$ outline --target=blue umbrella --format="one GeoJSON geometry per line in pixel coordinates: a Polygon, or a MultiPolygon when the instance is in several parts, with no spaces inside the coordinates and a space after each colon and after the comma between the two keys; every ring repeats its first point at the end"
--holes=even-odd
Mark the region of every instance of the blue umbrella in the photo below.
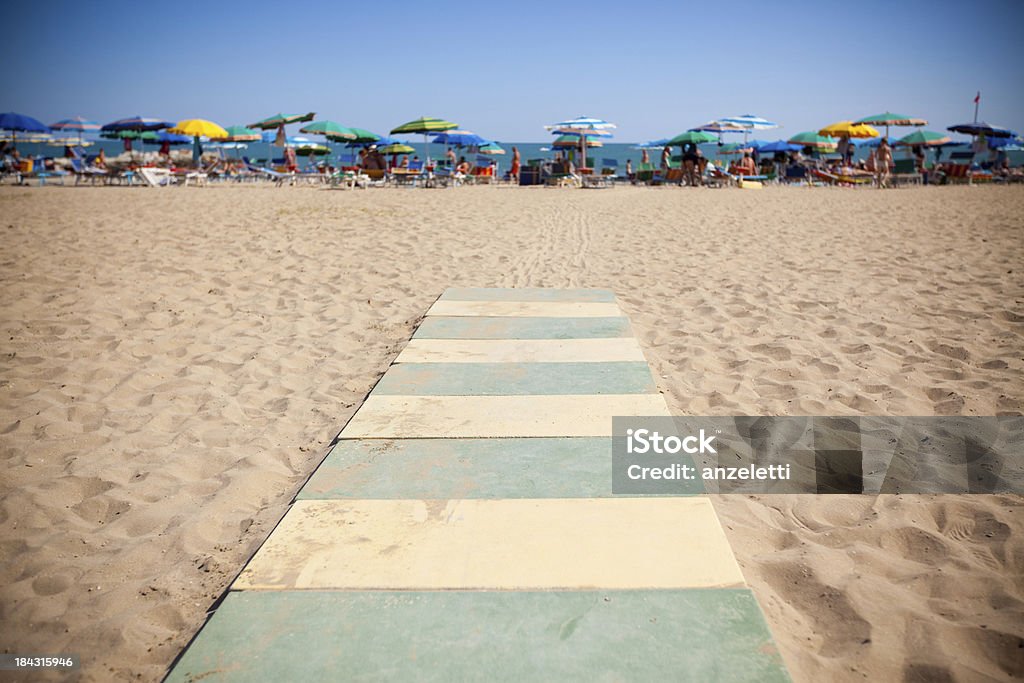
{"type": "Polygon", "coordinates": [[[780,152],[793,152],[800,151],[801,147],[798,145],[792,144],[784,140],[776,140],[778,141],[764,144],[758,147],[758,152],[761,154],[772,154],[780,152]]]}
{"type": "Polygon", "coordinates": [[[642,143],[637,146],[637,148],[644,149],[652,149],[657,148],[659,149],[665,147],[669,142],[668,137],[663,139],[653,140],[642,143]]]}
{"type": "Polygon", "coordinates": [[[479,145],[485,144],[487,141],[478,135],[469,131],[462,131],[454,130],[447,132],[442,132],[432,139],[432,142],[459,147],[479,145]]]}
{"type": "Polygon", "coordinates": [[[994,126],[983,121],[977,121],[971,123],[959,124],[948,127],[947,130],[974,136],[979,135],[984,135],[991,138],[1000,137],[1016,137],[1017,133],[1011,130],[997,126],[994,126]]]}
{"type": "Polygon", "coordinates": [[[153,118],[147,118],[136,116],[123,119],[104,125],[100,130],[109,132],[126,130],[137,131],[145,131],[156,130],[173,127],[175,123],[153,118]]]}
{"type": "Polygon", "coordinates": [[[51,133],[50,128],[34,118],[12,112],[0,113],[0,129],[5,130],[10,130],[12,133],[12,143],[16,144],[16,132],[51,133]]]}
{"type": "Polygon", "coordinates": [[[193,142],[192,136],[175,134],[165,131],[161,131],[151,139],[142,139],[143,143],[150,144],[161,145],[165,143],[172,145],[188,144],[193,142]]]}

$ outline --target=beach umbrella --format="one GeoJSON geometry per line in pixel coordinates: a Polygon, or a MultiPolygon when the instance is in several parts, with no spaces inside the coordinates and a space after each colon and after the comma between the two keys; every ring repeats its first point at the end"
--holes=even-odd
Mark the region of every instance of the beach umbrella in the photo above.
{"type": "Polygon", "coordinates": [[[6,130],[11,132],[12,144],[16,145],[18,132],[35,133],[50,133],[50,128],[39,121],[31,117],[13,112],[8,112],[4,113],[0,113],[0,130],[6,130]]]}
{"type": "Polygon", "coordinates": [[[410,154],[415,153],[415,149],[407,144],[401,143],[395,143],[393,144],[385,145],[377,149],[381,154],[388,155],[410,154]]]}
{"type": "Polygon", "coordinates": [[[854,122],[856,124],[866,124],[874,126],[885,126],[886,130],[886,137],[889,137],[889,126],[922,126],[927,125],[927,121],[923,119],[911,117],[901,114],[889,112],[883,113],[865,117],[854,122]]]}
{"type": "Polygon", "coordinates": [[[918,130],[898,140],[894,145],[907,146],[924,146],[931,147],[944,145],[950,141],[950,137],[935,132],[924,130],[918,130]]]}
{"type": "Polygon", "coordinates": [[[297,147],[296,154],[302,156],[321,156],[330,154],[330,148],[325,145],[317,143],[310,144],[297,147]]]}
{"type": "Polygon", "coordinates": [[[578,135],[582,164],[586,166],[586,151],[590,137],[612,137],[608,130],[618,127],[613,123],[593,117],[580,116],[573,119],[565,120],[545,127],[552,133],[560,136],[576,134],[580,132],[588,133],[587,138],[582,135],[578,135]]]}
{"type": "Polygon", "coordinates": [[[154,131],[171,127],[174,123],[160,119],[135,116],[108,123],[101,127],[101,136],[106,137],[115,137],[125,140],[125,149],[131,153],[134,162],[134,156],[131,141],[139,136],[132,136],[125,133],[140,133],[148,131],[154,131]]]}
{"type": "Polygon", "coordinates": [[[566,128],[570,129],[593,130],[615,129],[616,125],[601,119],[583,116],[546,126],[549,130],[566,128]]]}
{"type": "Polygon", "coordinates": [[[310,112],[303,114],[286,114],[278,113],[264,119],[248,125],[249,128],[263,129],[264,130],[275,129],[293,123],[312,121],[316,113],[310,112]]]}
{"type": "MultiPolygon", "coordinates": [[[[562,135],[555,139],[551,146],[557,149],[578,149],[581,145],[580,136],[562,135]]],[[[587,148],[595,148],[603,146],[603,142],[598,139],[588,136],[584,136],[587,148]]]]}
{"type": "Polygon", "coordinates": [[[223,139],[228,137],[228,132],[223,128],[217,124],[203,119],[189,119],[180,121],[168,130],[171,133],[181,135],[188,135],[194,137],[205,137],[211,139],[223,139]]]}
{"type": "Polygon", "coordinates": [[[424,138],[424,144],[426,148],[426,161],[429,166],[430,160],[428,134],[433,133],[438,133],[459,128],[458,124],[438,118],[430,117],[420,117],[420,118],[410,121],[395,128],[390,131],[390,135],[403,134],[422,134],[424,138]]]}
{"type": "Polygon", "coordinates": [[[136,134],[141,141],[146,144],[160,144],[177,145],[188,144],[194,141],[191,136],[167,132],[169,131],[157,131],[159,132],[149,131],[151,132],[140,133],[136,134]]]}
{"type": "Polygon", "coordinates": [[[668,144],[669,138],[647,141],[635,146],[634,149],[647,149],[662,148],[668,144]]]}
{"type": "Polygon", "coordinates": [[[160,119],[136,116],[118,120],[101,126],[101,131],[107,132],[126,131],[135,131],[137,132],[158,130],[172,127],[174,123],[160,119]]]}
{"type": "Polygon", "coordinates": [[[688,130],[693,131],[710,132],[719,133],[741,133],[745,132],[745,128],[736,124],[719,121],[712,121],[688,130]]]}
{"type": "Polygon", "coordinates": [[[726,155],[741,154],[750,149],[750,147],[741,143],[729,143],[719,147],[717,151],[721,154],[726,155]]]}
{"type": "Polygon", "coordinates": [[[745,142],[749,132],[753,130],[766,130],[778,128],[779,124],[751,114],[743,114],[743,115],[732,117],[726,117],[718,120],[720,123],[737,126],[743,129],[745,142]]]}
{"type": "Polygon", "coordinates": [[[789,143],[803,147],[809,147],[819,150],[834,150],[837,144],[836,140],[829,136],[824,136],[812,131],[797,134],[788,140],[789,143]]]}
{"type": "Polygon", "coordinates": [[[747,130],[766,130],[781,127],[776,123],[768,120],[751,114],[744,114],[744,115],[733,117],[725,117],[717,121],[721,123],[735,125],[747,130]]]}
{"type": "MultiPolygon", "coordinates": [[[[254,123],[248,125],[249,128],[265,130],[276,130],[275,136],[269,141],[273,146],[282,147],[287,146],[287,137],[285,131],[285,126],[292,123],[305,122],[311,121],[315,116],[315,112],[309,112],[304,114],[288,114],[278,113],[254,123]]],[[[266,142],[266,136],[262,139],[266,142]]]]}
{"type": "Polygon", "coordinates": [[[228,134],[222,140],[226,142],[251,142],[261,140],[261,133],[257,130],[241,125],[227,126],[224,131],[228,134]]]}
{"type": "Polygon", "coordinates": [[[62,120],[50,125],[50,129],[66,132],[78,132],[78,144],[82,146],[83,140],[82,132],[89,131],[99,131],[100,127],[98,123],[87,120],[80,116],[76,116],[69,119],[62,120]]]}
{"type": "Polygon", "coordinates": [[[848,121],[842,121],[830,125],[819,130],[818,134],[822,136],[841,138],[870,138],[879,137],[880,133],[870,125],[848,121]]]}
{"type": "Polygon", "coordinates": [[[719,141],[716,136],[704,131],[691,130],[680,134],[668,140],[666,146],[682,146],[690,144],[695,145],[719,141]]]}
{"type": "Polygon", "coordinates": [[[180,135],[191,135],[193,139],[193,162],[198,163],[202,154],[201,137],[206,137],[212,139],[222,139],[228,137],[227,131],[217,124],[204,119],[189,119],[180,121],[168,131],[180,135]]]}
{"type": "MultiPolygon", "coordinates": [[[[376,143],[382,137],[368,130],[354,127],[349,127],[349,131],[353,133],[356,137],[348,142],[358,144],[376,143]]],[[[329,134],[327,138],[331,138],[329,134]]]]}
{"type": "Polygon", "coordinates": [[[497,142],[487,142],[481,145],[477,149],[477,153],[485,155],[503,155],[507,153],[497,142]]]}
{"type": "Polygon", "coordinates": [[[485,139],[470,131],[464,130],[451,130],[439,134],[432,138],[433,143],[443,144],[452,146],[461,147],[480,145],[487,142],[485,139]]]}
{"type": "Polygon", "coordinates": [[[299,130],[300,133],[322,135],[336,141],[345,140],[355,140],[357,136],[352,130],[335,122],[327,120],[313,122],[299,130]]]}
{"type": "Polygon", "coordinates": [[[761,145],[758,149],[760,154],[773,154],[781,152],[785,153],[798,151],[802,148],[799,145],[793,144],[784,140],[779,140],[761,145]]]}
{"type": "Polygon", "coordinates": [[[948,127],[947,130],[960,133],[974,136],[983,135],[990,138],[995,137],[1016,137],[1017,133],[1009,129],[989,124],[983,121],[978,121],[970,123],[960,124],[948,127]]]}

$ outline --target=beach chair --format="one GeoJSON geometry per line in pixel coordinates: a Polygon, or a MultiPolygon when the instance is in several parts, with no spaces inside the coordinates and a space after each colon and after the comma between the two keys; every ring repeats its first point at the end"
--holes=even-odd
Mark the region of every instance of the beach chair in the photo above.
{"type": "Polygon", "coordinates": [[[476,158],[475,165],[471,170],[471,174],[475,183],[485,184],[489,184],[494,180],[495,172],[495,166],[494,161],[485,155],[481,155],[476,158]]]}
{"type": "Polygon", "coordinates": [[[972,180],[972,167],[975,154],[971,149],[966,151],[955,151],[951,153],[948,161],[941,166],[945,183],[970,183],[972,180]]]}
{"type": "Polygon", "coordinates": [[[139,169],[139,175],[147,186],[159,188],[172,184],[174,180],[173,174],[169,169],[153,167],[143,167],[139,169]]]}
{"type": "Polygon", "coordinates": [[[707,164],[703,180],[705,185],[709,187],[734,187],[738,185],[737,177],[711,163],[707,164]]]}
{"type": "Polygon", "coordinates": [[[783,179],[787,184],[807,182],[808,178],[807,168],[801,165],[790,165],[785,168],[784,178],[783,179]]]}
{"type": "Polygon", "coordinates": [[[636,175],[636,181],[639,182],[648,183],[652,182],[654,176],[655,168],[652,163],[640,163],[637,168],[636,175]]]}
{"type": "Polygon", "coordinates": [[[290,173],[283,173],[267,168],[247,163],[245,168],[258,176],[274,182],[275,186],[281,187],[287,179],[290,184],[294,184],[294,174],[290,173]]]}
{"type": "Polygon", "coordinates": [[[74,176],[76,185],[82,182],[87,181],[94,185],[98,181],[103,183],[107,183],[109,176],[108,172],[86,164],[84,160],[80,158],[69,159],[74,176]]]}
{"type": "Polygon", "coordinates": [[[608,158],[603,158],[601,165],[601,175],[606,176],[614,176],[617,174],[618,164],[616,159],[608,158]]]}
{"type": "Polygon", "coordinates": [[[424,177],[424,165],[423,161],[411,161],[407,168],[395,168],[391,170],[390,178],[396,185],[401,186],[415,187],[418,182],[424,177]]]}
{"type": "Polygon", "coordinates": [[[46,159],[41,156],[35,159],[32,176],[38,179],[40,186],[45,186],[48,180],[55,180],[64,186],[64,179],[69,173],[57,167],[51,170],[46,169],[46,159]]]}
{"type": "Polygon", "coordinates": [[[916,159],[895,159],[891,178],[894,185],[905,184],[920,184],[924,181],[921,173],[917,171],[916,163],[916,159]]]}

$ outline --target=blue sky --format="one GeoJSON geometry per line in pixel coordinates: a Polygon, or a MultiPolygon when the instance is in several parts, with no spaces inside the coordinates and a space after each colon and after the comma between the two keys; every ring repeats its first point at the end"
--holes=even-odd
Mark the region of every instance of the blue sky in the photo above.
{"type": "Polygon", "coordinates": [[[136,114],[175,120],[200,116],[225,125],[248,123],[277,112],[316,111],[318,117],[382,132],[421,115],[448,118],[484,136],[503,141],[541,141],[548,138],[542,125],[583,114],[618,123],[616,141],[628,142],[668,136],[717,117],[753,113],[784,124],[777,137],[888,110],[929,119],[932,130],[972,119],[974,92],[982,91],[981,118],[1024,132],[1024,41],[1021,36],[1024,2],[1017,0],[862,2],[587,2],[342,2],[126,2],[83,3],[58,0],[5,7],[5,39],[0,42],[0,111],[18,111],[49,123],[78,114],[102,123],[136,114]]]}

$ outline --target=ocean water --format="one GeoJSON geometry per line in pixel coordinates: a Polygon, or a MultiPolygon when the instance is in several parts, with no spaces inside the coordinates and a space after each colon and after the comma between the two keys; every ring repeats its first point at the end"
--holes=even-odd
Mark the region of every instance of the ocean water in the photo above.
{"type": "MultiPolygon", "coordinates": [[[[587,149],[588,159],[594,158],[596,167],[615,164],[622,173],[627,160],[631,160],[635,169],[640,162],[642,151],[633,143],[608,143],[599,148],[587,149]]],[[[507,154],[491,156],[499,165],[499,170],[507,170],[511,162],[511,151],[513,146],[518,147],[524,164],[531,159],[549,159],[555,156],[548,143],[526,142],[499,142],[507,154]]],[[[258,162],[271,158],[281,158],[281,149],[264,143],[249,143],[246,149],[223,149],[222,154],[227,157],[245,157],[258,162]]],[[[64,148],[38,143],[17,143],[22,155],[35,156],[61,156],[64,148]]],[[[87,154],[97,154],[102,148],[108,157],[122,153],[124,148],[120,140],[96,140],[87,149],[87,154]]],[[[707,158],[726,162],[739,158],[734,155],[723,155],[716,143],[699,146],[707,158]]],[[[421,159],[426,159],[427,151],[420,136],[409,136],[407,142],[421,159]]],[[[356,152],[343,144],[329,143],[331,159],[336,161],[341,155],[352,154],[356,152]]],[[[430,144],[429,151],[431,158],[443,158],[446,148],[439,144],[430,144]]],[[[1013,151],[1008,153],[1011,164],[1017,166],[1024,164],[1024,152],[1013,151]]],[[[156,152],[159,146],[134,144],[135,151],[156,152]]],[[[656,166],[660,163],[660,149],[650,149],[649,157],[656,166]]],[[[857,148],[854,160],[866,158],[870,150],[865,148],[857,148]]],[[[456,153],[474,162],[476,155],[467,151],[456,149],[456,153]]],[[[910,155],[908,151],[898,148],[895,152],[896,159],[910,155]]],[[[210,144],[205,147],[206,152],[216,151],[218,146],[210,144]]],[[[300,167],[308,164],[307,158],[299,156],[300,167]]],[[[944,148],[942,158],[948,158],[949,150],[959,148],[944,148]]],[[[176,148],[188,151],[192,148],[186,145],[176,148]]],[[[320,141],[319,137],[309,136],[311,140],[320,141]]],[[[929,160],[934,158],[934,152],[929,152],[929,160]]],[[[678,155],[679,149],[674,147],[673,153],[678,155]]]]}

